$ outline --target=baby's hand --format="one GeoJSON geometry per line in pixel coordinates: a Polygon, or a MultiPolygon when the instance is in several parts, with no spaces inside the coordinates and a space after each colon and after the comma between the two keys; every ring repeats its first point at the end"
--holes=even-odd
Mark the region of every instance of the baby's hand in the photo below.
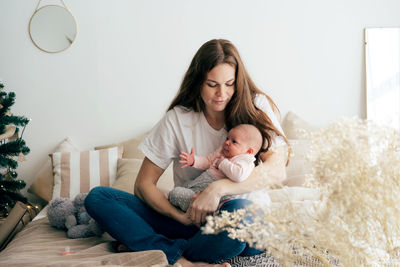
{"type": "Polygon", "coordinates": [[[218,168],[220,164],[225,158],[226,157],[220,156],[216,159],[215,164],[215,166],[218,168]]]}
{"type": "Polygon", "coordinates": [[[188,154],[185,152],[181,152],[181,154],[179,155],[182,160],[179,161],[179,163],[184,164],[181,168],[184,168],[188,166],[193,166],[194,162],[194,148],[192,148],[190,154],[188,154]]]}

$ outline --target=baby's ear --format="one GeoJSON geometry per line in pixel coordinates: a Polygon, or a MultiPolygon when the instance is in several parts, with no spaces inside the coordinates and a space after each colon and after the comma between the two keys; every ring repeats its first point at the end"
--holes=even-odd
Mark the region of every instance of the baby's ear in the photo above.
{"type": "Polygon", "coordinates": [[[249,147],[251,148],[248,148],[247,153],[249,154],[253,154],[254,151],[253,148],[249,147]]]}

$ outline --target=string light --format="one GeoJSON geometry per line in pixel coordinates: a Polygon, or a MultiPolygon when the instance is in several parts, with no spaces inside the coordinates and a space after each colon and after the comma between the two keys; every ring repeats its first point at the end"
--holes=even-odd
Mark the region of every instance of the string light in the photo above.
{"type": "MultiPolygon", "coordinates": [[[[2,105],[7,97],[10,98],[10,107],[14,102],[12,101],[15,96],[13,92],[6,94],[4,92],[0,98],[0,109],[4,109],[2,116],[3,116],[9,119],[9,123],[4,122],[1,124],[13,124],[11,130],[15,129],[11,137],[7,137],[0,140],[0,145],[6,148],[1,154],[3,155],[5,164],[3,162],[3,167],[0,166],[1,171],[0,172],[0,193],[5,196],[0,203],[0,217],[4,217],[8,216],[10,211],[19,199],[26,204],[26,198],[20,194],[20,189],[25,188],[25,182],[22,180],[16,180],[18,175],[14,168],[10,167],[11,166],[17,165],[17,161],[19,162],[26,161],[25,155],[29,152],[29,148],[25,147],[25,143],[22,139],[26,126],[33,119],[24,117],[16,116],[14,118],[8,117],[13,115],[10,109],[2,105]],[[4,146],[9,142],[10,146],[4,146]],[[10,143],[10,142],[17,141],[16,143],[10,143]],[[22,133],[19,138],[19,132],[22,133]],[[17,151],[13,150],[17,147],[17,151]],[[23,128],[21,132],[21,128],[23,128]]],[[[30,213],[31,220],[40,208],[29,203],[26,206],[26,211],[30,213]]],[[[4,85],[0,80],[0,91],[3,91],[4,85]]]]}

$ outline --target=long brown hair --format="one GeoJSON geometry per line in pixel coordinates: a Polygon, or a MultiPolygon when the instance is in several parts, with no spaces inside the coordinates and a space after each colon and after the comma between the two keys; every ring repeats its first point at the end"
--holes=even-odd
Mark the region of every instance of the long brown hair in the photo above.
{"type": "Polygon", "coordinates": [[[189,67],[184,77],[178,92],[167,110],[172,110],[175,106],[180,105],[198,112],[205,111],[205,105],[201,97],[201,89],[208,73],[216,66],[223,63],[229,64],[235,68],[235,91],[230,101],[225,109],[225,124],[228,130],[240,124],[253,124],[260,130],[263,136],[263,142],[267,141],[267,147],[261,149],[257,156],[258,160],[260,153],[267,151],[270,148],[273,135],[282,136],[287,144],[288,142],[286,138],[273,124],[270,118],[264,112],[260,110],[254,105],[253,100],[258,93],[266,96],[274,111],[279,113],[279,109],[269,96],[256,87],[246,70],[236,47],[230,41],[222,39],[213,39],[203,44],[199,49],[193,58],[189,67]]]}

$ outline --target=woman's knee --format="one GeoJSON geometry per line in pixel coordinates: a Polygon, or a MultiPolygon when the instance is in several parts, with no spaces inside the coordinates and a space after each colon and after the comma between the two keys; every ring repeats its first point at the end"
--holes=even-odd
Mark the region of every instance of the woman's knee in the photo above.
{"type": "Polygon", "coordinates": [[[252,203],[250,200],[244,199],[234,199],[226,202],[221,206],[220,210],[225,210],[229,212],[230,212],[244,208],[252,203]]]}
{"type": "Polygon", "coordinates": [[[95,208],[94,206],[105,199],[107,194],[108,193],[106,193],[109,188],[110,187],[98,186],[90,190],[90,191],[86,197],[84,203],[86,209],[89,210],[95,208]]]}

